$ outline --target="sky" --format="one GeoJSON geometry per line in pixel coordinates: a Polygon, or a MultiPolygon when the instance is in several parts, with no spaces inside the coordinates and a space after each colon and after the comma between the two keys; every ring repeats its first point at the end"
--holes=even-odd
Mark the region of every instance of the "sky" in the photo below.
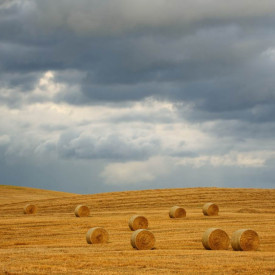
{"type": "Polygon", "coordinates": [[[0,0],[0,184],[24,186],[86,194],[112,191],[213,186],[224,187],[275,188],[275,0],[234,0],[230,1],[212,0],[77,0],[0,0]]]}

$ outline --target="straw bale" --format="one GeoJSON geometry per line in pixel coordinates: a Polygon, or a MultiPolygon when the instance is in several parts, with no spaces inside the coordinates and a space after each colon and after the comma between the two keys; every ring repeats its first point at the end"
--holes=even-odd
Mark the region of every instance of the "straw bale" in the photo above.
{"type": "Polygon", "coordinates": [[[109,239],[109,235],[107,231],[104,228],[100,227],[96,227],[89,229],[87,233],[86,234],[86,240],[88,244],[94,244],[103,243],[107,243],[109,239]]]}
{"type": "Polygon", "coordinates": [[[174,206],[170,209],[169,214],[170,218],[182,218],[186,217],[186,212],[184,208],[178,206],[174,206]]]}
{"type": "Polygon", "coordinates": [[[154,234],[150,231],[146,229],[139,229],[134,232],[133,233],[131,237],[131,243],[132,247],[137,249],[138,250],[149,250],[154,248],[155,244],[155,239],[154,234]]]}
{"type": "Polygon", "coordinates": [[[131,230],[134,231],[138,229],[147,229],[148,227],[148,221],[146,217],[139,215],[135,215],[133,216],[129,219],[129,223],[128,224],[131,230]]]}
{"type": "Polygon", "coordinates": [[[241,229],[236,231],[232,234],[231,241],[231,245],[234,250],[241,251],[254,251],[258,249],[260,242],[259,237],[256,231],[249,229],[241,229]]]}
{"type": "Polygon", "coordinates": [[[226,232],[220,229],[216,228],[208,228],[204,233],[202,237],[202,243],[205,248],[205,249],[212,250],[224,250],[228,249],[230,242],[229,238],[226,232]]]}
{"type": "Polygon", "coordinates": [[[24,210],[24,214],[35,214],[37,212],[37,208],[36,205],[31,204],[27,204],[26,206],[25,204],[24,210]]]}
{"type": "Polygon", "coordinates": [[[203,208],[202,210],[204,215],[209,216],[213,216],[218,215],[219,209],[218,205],[210,202],[211,203],[208,203],[204,204],[203,208]]]}
{"type": "Polygon", "coordinates": [[[75,216],[78,217],[85,217],[89,216],[90,212],[89,208],[85,205],[78,205],[75,209],[75,216]]]}

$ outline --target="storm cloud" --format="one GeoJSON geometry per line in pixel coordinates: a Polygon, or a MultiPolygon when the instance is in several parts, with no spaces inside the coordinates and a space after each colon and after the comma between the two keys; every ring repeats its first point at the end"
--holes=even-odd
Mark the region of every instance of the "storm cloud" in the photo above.
{"type": "MultiPolygon", "coordinates": [[[[192,1],[186,0],[161,1],[115,0],[111,1],[85,0],[76,1],[1,0],[0,8],[0,152],[3,180],[7,184],[19,184],[13,175],[16,171],[26,171],[21,173],[22,185],[36,185],[30,174],[39,166],[42,174],[50,174],[58,189],[74,190],[74,181],[63,178],[54,167],[54,162],[64,172],[78,166],[81,186],[78,192],[116,190],[129,188],[180,186],[180,178],[187,177],[182,186],[200,185],[198,171],[210,179],[216,173],[215,185],[232,186],[226,176],[233,175],[240,186],[249,186],[253,177],[253,186],[272,187],[275,174],[271,171],[274,163],[275,105],[275,6],[273,1],[192,1]],[[89,165],[96,168],[88,170],[89,165]],[[93,188],[88,187],[90,180],[93,188]]],[[[44,181],[38,187],[54,188],[44,181]]]]}

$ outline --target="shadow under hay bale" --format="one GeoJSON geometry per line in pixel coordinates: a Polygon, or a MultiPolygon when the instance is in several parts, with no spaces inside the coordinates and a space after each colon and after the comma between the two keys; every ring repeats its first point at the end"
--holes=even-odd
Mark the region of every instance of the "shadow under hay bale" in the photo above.
{"type": "Polygon", "coordinates": [[[129,220],[128,224],[130,229],[133,231],[140,229],[147,229],[148,227],[148,221],[146,217],[139,215],[136,215],[132,216],[129,220]]]}
{"type": "Polygon", "coordinates": [[[35,214],[37,211],[37,207],[35,205],[31,204],[27,204],[26,206],[25,204],[24,211],[23,209],[24,214],[35,214]]]}
{"type": "Polygon", "coordinates": [[[186,212],[184,208],[176,206],[174,206],[170,209],[169,213],[169,217],[172,218],[182,218],[186,217],[186,212]]]}
{"type": "Polygon", "coordinates": [[[256,231],[248,229],[241,229],[236,231],[232,234],[231,241],[231,245],[233,249],[233,250],[240,251],[254,251],[258,249],[260,242],[259,237],[256,231]]]}
{"type": "Polygon", "coordinates": [[[155,244],[155,237],[153,233],[148,230],[144,229],[138,229],[132,234],[131,239],[131,243],[132,247],[137,249],[138,250],[150,250],[154,248],[155,244]]]}
{"type": "Polygon", "coordinates": [[[100,227],[95,227],[90,229],[89,229],[87,233],[86,234],[86,240],[88,244],[92,244],[107,243],[109,239],[109,235],[107,231],[104,228],[100,227]]]}
{"type": "Polygon", "coordinates": [[[218,205],[217,205],[213,203],[207,203],[203,205],[202,211],[205,216],[214,216],[218,215],[219,211],[219,209],[218,205]]]}
{"type": "Polygon", "coordinates": [[[230,240],[226,232],[220,229],[216,228],[208,228],[204,233],[202,237],[202,243],[205,249],[212,250],[227,250],[229,246],[230,242],[230,240]]]}
{"type": "Polygon", "coordinates": [[[79,205],[75,208],[75,212],[74,212],[76,217],[86,217],[90,215],[90,211],[88,207],[85,205],[79,205]]]}

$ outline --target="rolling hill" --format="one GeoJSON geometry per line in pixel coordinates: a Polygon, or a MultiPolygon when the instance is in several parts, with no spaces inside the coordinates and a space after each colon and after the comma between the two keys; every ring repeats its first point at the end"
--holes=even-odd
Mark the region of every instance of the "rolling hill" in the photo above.
{"type": "Polygon", "coordinates": [[[51,191],[0,185],[0,274],[275,274],[275,189],[194,188],[168,189],[117,192],[88,195],[81,195],[51,191]],[[233,251],[231,247],[227,250],[220,251],[206,250],[202,247],[201,239],[203,232],[210,227],[222,228],[230,237],[235,230],[243,228],[249,228],[255,230],[259,234],[261,243],[258,251],[233,251]],[[154,250],[134,250],[129,243],[132,232],[128,226],[128,219],[135,214],[141,214],[147,217],[149,221],[149,229],[155,234],[156,244],[154,250]],[[86,243],[85,234],[93,226],[102,226],[109,232],[110,238],[107,244],[90,245],[86,243]],[[201,208],[205,202],[214,202],[219,205],[220,211],[218,216],[203,216],[201,208]],[[170,219],[168,215],[170,207],[175,205],[183,206],[188,214],[185,219],[170,219]],[[75,218],[74,209],[79,204],[85,204],[90,207],[91,213],[89,217],[75,218]],[[34,215],[23,215],[23,209],[24,205],[31,202],[38,206],[38,212],[34,215]]]}

